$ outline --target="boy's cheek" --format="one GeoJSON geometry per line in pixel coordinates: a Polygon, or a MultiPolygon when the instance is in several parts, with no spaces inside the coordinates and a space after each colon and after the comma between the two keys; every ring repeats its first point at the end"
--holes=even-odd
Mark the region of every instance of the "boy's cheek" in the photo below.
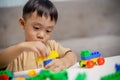
{"type": "Polygon", "coordinates": [[[36,41],[37,40],[35,35],[30,35],[32,36],[28,36],[28,40],[31,41],[36,41]]]}

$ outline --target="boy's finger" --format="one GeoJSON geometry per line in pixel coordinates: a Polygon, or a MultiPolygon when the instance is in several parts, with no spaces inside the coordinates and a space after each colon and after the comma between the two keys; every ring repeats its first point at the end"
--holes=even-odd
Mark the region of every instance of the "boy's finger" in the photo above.
{"type": "Polygon", "coordinates": [[[36,56],[40,57],[39,51],[36,49],[34,49],[34,52],[38,55],[36,56]]]}
{"type": "Polygon", "coordinates": [[[56,72],[61,71],[60,67],[57,66],[51,70],[54,72],[56,72]]]}
{"type": "Polygon", "coordinates": [[[44,67],[47,69],[48,69],[54,66],[54,62],[51,62],[44,67]]]}
{"type": "Polygon", "coordinates": [[[40,50],[41,57],[44,58],[46,57],[46,55],[44,51],[42,50],[40,50]]]}
{"type": "Polygon", "coordinates": [[[42,49],[41,52],[43,58],[47,57],[48,55],[49,57],[49,50],[47,49],[42,49]]]}
{"type": "Polygon", "coordinates": [[[49,56],[50,52],[47,48],[46,52],[46,56],[49,56]]]}

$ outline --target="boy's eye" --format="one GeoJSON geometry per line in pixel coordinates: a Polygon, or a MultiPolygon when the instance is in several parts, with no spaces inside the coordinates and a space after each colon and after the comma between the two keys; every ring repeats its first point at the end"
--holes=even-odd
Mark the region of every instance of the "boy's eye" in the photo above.
{"type": "Polygon", "coordinates": [[[48,33],[52,32],[52,30],[46,30],[47,34],[48,33]]]}
{"type": "Polygon", "coordinates": [[[33,27],[36,31],[37,30],[40,28],[35,26],[33,27]]]}

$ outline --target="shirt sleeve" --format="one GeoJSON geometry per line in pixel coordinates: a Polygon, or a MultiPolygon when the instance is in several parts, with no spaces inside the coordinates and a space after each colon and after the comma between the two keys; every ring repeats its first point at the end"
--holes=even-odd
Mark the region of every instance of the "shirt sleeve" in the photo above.
{"type": "Polygon", "coordinates": [[[23,52],[15,59],[7,66],[7,69],[15,72],[18,71],[20,71],[32,69],[43,68],[43,63],[42,62],[38,63],[36,61],[35,57],[35,53],[30,51],[28,52],[24,52],[26,51],[23,52]]]}

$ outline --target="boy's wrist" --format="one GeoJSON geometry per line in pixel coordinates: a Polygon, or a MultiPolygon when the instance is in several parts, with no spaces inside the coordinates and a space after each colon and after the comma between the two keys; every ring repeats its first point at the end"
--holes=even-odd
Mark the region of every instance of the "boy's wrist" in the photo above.
{"type": "Polygon", "coordinates": [[[69,66],[69,62],[64,58],[62,58],[60,59],[65,67],[66,68],[70,67],[69,66]]]}

